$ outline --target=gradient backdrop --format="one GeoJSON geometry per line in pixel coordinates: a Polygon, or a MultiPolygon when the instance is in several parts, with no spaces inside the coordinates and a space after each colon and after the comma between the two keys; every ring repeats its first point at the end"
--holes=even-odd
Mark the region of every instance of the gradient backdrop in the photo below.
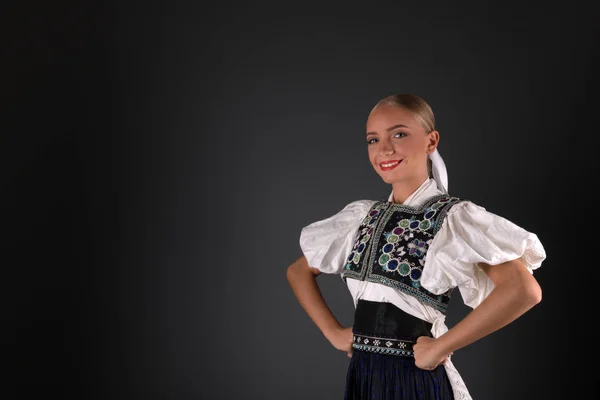
{"type": "MultiPolygon", "coordinates": [[[[447,164],[451,194],[471,200],[539,235],[549,259],[535,274],[543,289],[543,302],[512,324],[455,353],[453,359],[475,400],[574,398],[573,390],[595,399],[596,336],[590,326],[597,272],[592,245],[598,217],[588,182],[596,166],[598,90],[598,16],[591,5],[575,2],[527,6],[523,3],[388,2],[384,4],[320,6],[303,3],[245,4],[150,0],[108,3],[52,2],[6,6],[2,15],[3,51],[1,152],[4,302],[10,372],[7,398],[106,400],[277,399],[342,399],[348,357],[333,348],[301,309],[285,279],[286,268],[301,255],[298,240],[302,226],[334,214],[354,199],[386,199],[390,191],[368,164],[364,131],[366,116],[376,101],[390,93],[413,92],[425,98],[434,108],[441,137],[439,149],[447,164]]],[[[322,276],[318,279],[326,300],[343,324],[352,324],[352,300],[339,276],[322,276]]],[[[457,293],[451,303],[447,321],[450,327],[468,312],[457,293]]]]}

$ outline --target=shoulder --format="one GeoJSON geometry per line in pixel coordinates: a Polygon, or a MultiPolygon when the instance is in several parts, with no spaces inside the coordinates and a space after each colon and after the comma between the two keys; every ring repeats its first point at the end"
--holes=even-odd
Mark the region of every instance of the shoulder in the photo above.
{"type": "Polygon", "coordinates": [[[482,230],[494,229],[494,225],[497,228],[504,227],[507,221],[504,218],[489,211],[484,207],[468,199],[462,199],[453,203],[447,210],[443,223],[442,230],[451,231],[462,236],[468,235],[474,238],[479,237],[482,230]]]}
{"type": "Polygon", "coordinates": [[[462,199],[456,202],[448,211],[447,214],[448,218],[461,225],[467,224],[483,226],[488,226],[496,224],[504,225],[509,224],[514,225],[513,223],[502,216],[490,211],[486,207],[467,199],[462,199]]]}
{"type": "Polygon", "coordinates": [[[367,199],[359,199],[361,200],[356,200],[351,202],[346,205],[343,209],[360,210],[370,209],[370,208],[379,203],[383,203],[384,201],[371,200],[367,199]]]}
{"type": "Polygon", "coordinates": [[[531,232],[520,225],[505,217],[490,211],[484,207],[470,200],[464,200],[456,203],[448,212],[447,216],[440,230],[440,243],[451,242],[451,246],[455,246],[456,242],[460,242],[480,255],[489,254],[487,260],[478,260],[490,264],[497,264],[497,256],[504,257],[506,253],[522,254],[523,248],[528,247],[541,254],[539,239],[535,233],[531,232]]]}
{"type": "Polygon", "coordinates": [[[332,217],[341,218],[339,217],[363,218],[371,210],[377,208],[377,206],[385,202],[380,201],[364,199],[359,199],[346,204],[339,211],[335,213],[332,217]]]}
{"type": "Polygon", "coordinates": [[[364,221],[371,208],[378,201],[362,199],[353,201],[338,209],[334,214],[303,227],[300,234],[300,246],[310,266],[326,273],[340,273],[345,263],[345,259],[352,249],[357,231],[362,221],[364,221]]]}
{"type": "Polygon", "coordinates": [[[486,208],[483,207],[468,199],[460,197],[453,196],[447,195],[447,201],[444,197],[445,202],[447,205],[447,215],[460,214],[475,214],[480,213],[487,212],[486,208]]]}
{"type": "Polygon", "coordinates": [[[425,209],[426,215],[431,215],[432,218],[435,214],[435,219],[444,219],[454,213],[458,212],[466,206],[469,200],[448,194],[438,194],[429,198],[420,208],[425,209]]]}
{"type": "Polygon", "coordinates": [[[379,202],[375,200],[362,199],[358,200],[355,200],[340,207],[331,214],[311,223],[303,229],[311,228],[315,228],[323,226],[329,226],[333,229],[338,229],[342,226],[355,224],[360,222],[368,213],[371,208],[379,202]]]}

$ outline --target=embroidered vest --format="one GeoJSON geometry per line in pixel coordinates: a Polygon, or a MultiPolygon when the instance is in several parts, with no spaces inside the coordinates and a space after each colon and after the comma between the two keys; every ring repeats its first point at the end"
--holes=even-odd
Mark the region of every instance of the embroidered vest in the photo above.
{"type": "Polygon", "coordinates": [[[381,201],[374,203],[358,228],[358,235],[341,275],[345,282],[349,278],[378,283],[391,287],[413,296],[424,303],[445,313],[453,288],[440,295],[433,294],[420,285],[420,279],[425,262],[425,254],[435,235],[439,230],[449,209],[462,200],[445,194],[441,194],[432,197],[419,207],[412,207],[386,201],[381,201]]]}

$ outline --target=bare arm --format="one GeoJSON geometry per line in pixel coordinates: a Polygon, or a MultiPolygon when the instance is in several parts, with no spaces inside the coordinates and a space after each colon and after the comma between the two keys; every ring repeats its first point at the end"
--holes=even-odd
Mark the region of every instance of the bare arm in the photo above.
{"type": "Polygon", "coordinates": [[[482,263],[478,264],[494,283],[495,287],[485,300],[462,320],[447,332],[435,340],[424,339],[420,341],[424,346],[422,347],[423,355],[420,367],[435,366],[442,362],[445,356],[505,326],[519,317],[541,301],[541,289],[537,281],[520,260],[515,260],[493,266],[482,263]]]}
{"type": "Polygon", "coordinates": [[[289,266],[286,273],[287,279],[297,299],[304,310],[325,336],[337,349],[351,353],[352,333],[350,328],[344,328],[335,317],[327,305],[318,286],[316,277],[322,273],[318,270],[309,266],[305,257],[302,256],[289,266]]]}

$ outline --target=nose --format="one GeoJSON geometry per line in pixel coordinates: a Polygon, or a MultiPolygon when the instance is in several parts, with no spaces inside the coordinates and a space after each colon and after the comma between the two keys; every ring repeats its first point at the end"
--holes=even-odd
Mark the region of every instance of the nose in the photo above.
{"type": "Polygon", "coordinates": [[[387,140],[382,140],[380,148],[381,155],[388,156],[394,153],[394,149],[392,144],[391,141],[387,140]]]}

